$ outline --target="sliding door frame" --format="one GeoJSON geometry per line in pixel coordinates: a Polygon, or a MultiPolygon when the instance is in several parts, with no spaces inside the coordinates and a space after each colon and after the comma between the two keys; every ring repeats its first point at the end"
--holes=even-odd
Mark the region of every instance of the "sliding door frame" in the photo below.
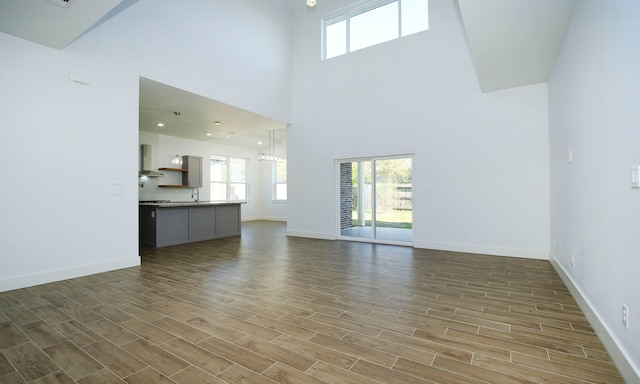
{"type": "MultiPolygon", "coordinates": [[[[379,156],[352,158],[335,159],[336,189],[336,201],[335,212],[337,212],[336,229],[336,238],[342,240],[409,246],[413,246],[413,211],[411,217],[411,241],[400,241],[385,239],[379,239],[377,236],[377,224],[376,209],[377,203],[375,162],[379,160],[411,159],[411,172],[413,181],[413,174],[414,154],[401,154],[397,155],[379,156]],[[371,197],[372,201],[371,224],[371,237],[365,237],[347,236],[342,234],[341,219],[341,188],[340,165],[344,163],[352,163],[357,162],[361,164],[367,161],[371,163],[371,180],[372,188],[371,197]]],[[[364,194],[359,194],[358,198],[359,216],[361,223],[365,224],[365,210],[363,203],[365,199],[364,194]]],[[[365,175],[360,166],[358,177],[358,183],[360,190],[365,190],[364,185],[365,175]]],[[[412,196],[412,207],[413,205],[413,194],[412,196]]]]}

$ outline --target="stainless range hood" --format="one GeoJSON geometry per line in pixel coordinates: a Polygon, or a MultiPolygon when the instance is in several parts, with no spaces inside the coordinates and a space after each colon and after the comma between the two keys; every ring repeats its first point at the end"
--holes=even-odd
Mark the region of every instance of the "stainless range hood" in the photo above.
{"type": "Polygon", "coordinates": [[[147,144],[140,144],[140,161],[139,176],[156,177],[163,176],[165,175],[161,173],[156,171],[151,170],[152,166],[152,149],[151,145],[147,144]]]}

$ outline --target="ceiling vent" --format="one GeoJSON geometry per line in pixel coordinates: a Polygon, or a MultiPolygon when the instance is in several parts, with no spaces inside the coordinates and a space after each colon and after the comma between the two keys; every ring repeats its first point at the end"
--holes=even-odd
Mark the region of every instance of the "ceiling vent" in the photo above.
{"type": "Polygon", "coordinates": [[[67,8],[72,4],[74,0],[47,0],[50,2],[59,6],[64,7],[62,8],[67,8]]]}

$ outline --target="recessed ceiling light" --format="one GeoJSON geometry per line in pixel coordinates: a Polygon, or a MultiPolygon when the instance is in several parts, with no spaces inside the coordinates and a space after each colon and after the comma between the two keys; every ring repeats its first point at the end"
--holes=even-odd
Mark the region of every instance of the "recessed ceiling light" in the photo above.
{"type": "Polygon", "coordinates": [[[157,126],[160,127],[164,127],[164,124],[162,123],[157,123],[157,126]]]}
{"type": "Polygon", "coordinates": [[[229,139],[231,137],[229,136],[225,136],[225,139],[229,139]]]}
{"type": "Polygon", "coordinates": [[[74,0],[49,0],[50,2],[65,8],[69,7],[73,1],[74,0]]]}
{"type": "Polygon", "coordinates": [[[221,123],[220,121],[215,121],[215,123],[214,124],[218,126],[222,124],[221,123]]]}
{"type": "Polygon", "coordinates": [[[206,136],[211,136],[214,134],[210,133],[206,133],[206,136]]]}
{"type": "Polygon", "coordinates": [[[258,145],[262,145],[263,144],[262,141],[258,141],[257,143],[258,145]]]}

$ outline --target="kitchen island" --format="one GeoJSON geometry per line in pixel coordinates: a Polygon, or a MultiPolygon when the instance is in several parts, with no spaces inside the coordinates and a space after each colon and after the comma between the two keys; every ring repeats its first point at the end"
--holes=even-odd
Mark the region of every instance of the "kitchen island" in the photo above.
{"type": "Polygon", "coordinates": [[[181,202],[159,201],[139,202],[139,238],[140,246],[155,248],[200,241],[240,235],[241,223],[240,208],[242,203],[199,202],[191,201],[181,202]]]}

